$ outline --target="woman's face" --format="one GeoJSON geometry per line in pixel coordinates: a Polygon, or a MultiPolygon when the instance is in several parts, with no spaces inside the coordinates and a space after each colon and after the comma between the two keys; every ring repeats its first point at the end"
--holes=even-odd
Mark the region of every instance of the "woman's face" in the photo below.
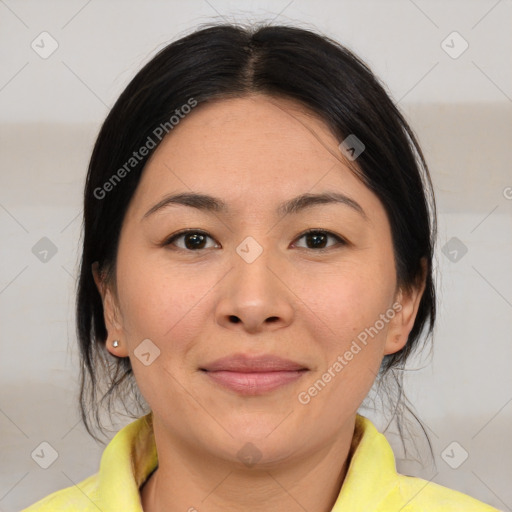
{"type": "Polygon", "coordinates": [[[129,357],[138,386],[153,411],[154,418],[179,445],[233,461],[248,457],[268,463],[303,456],[331,445],[354,418],[355,413],[373,383],[384,355],[402,348],[413,325],[422,289],[404,295],[396,289],[396,276],[390,227],[384,208],[376,196],[343,164],[339,143],[324,123],[291,101],[257,95],[200,105],[175,127],[157,149],[146,166],[123,223],[117,258],[117,294],[103,293],[109,340],[107,347],[115,356],[129,357]],[[203,194],[224,205],[214,209],[212,200],[195,200],[196,207],[173,201],[155,209],[165,198],[177,194],[203,194]],[[291,201],[304,194],[338,194],[341,201],[291,201]],[[186,228],[192,232],[170,241],[171,236],[186,228]],[[111,348],[112,339],[120,339],[120,348],[111,348]],[[310,228],[317,233],[303,235],[310,228]]]}

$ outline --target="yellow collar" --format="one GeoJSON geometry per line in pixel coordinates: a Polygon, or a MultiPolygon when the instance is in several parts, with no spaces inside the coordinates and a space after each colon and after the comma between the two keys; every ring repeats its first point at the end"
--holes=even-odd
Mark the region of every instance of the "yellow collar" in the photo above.
{"type": "Polygon", "coordinates": [[[152,427],[152,413],[149,413],[122,428],[109,443],[102,454],[99,471],[98,495],[101,503],[109,506],[108,511],[143,512],[140,503],[140,495],[139,488],[158,464],[158,457],[152,427]]]}
{"type": "MultiPolygon", "coordinates": [[[[462,493],[422,479],[401,475],[396,472],[394,455],[386,439],[367,418],[358,415],[350,451],[350,463],[341,490],[331,512],[427,512],[452,512],[462,510],[466,512],[499,512],[497,509],[462,493]]],[[[152,427],[152,413],[134,421],[119,431],[104,450],[101,460],[99,472],[72,486],[49,495],[22,512],[82,511],[87,512],[142,512],[139,489],[158,464],[157,452],[152,427]]]]}
{"type": "MultiPolygon", "coordinates": [[[[117,433],[104,450],[100,464],[98,493],[101,503],[126,512],[142,512],[139,489],[159,463],[152,428],[152,414],[149,413],[126,426],[117,433]]],[[[398,483],[394,455],[384,435],[380,434],[369,419],[357,414],[354,435],[350,452],[352,454],[350,464],[343,485],[332,512],[366,510],[374,510],[378,505],[398,483]]]]}

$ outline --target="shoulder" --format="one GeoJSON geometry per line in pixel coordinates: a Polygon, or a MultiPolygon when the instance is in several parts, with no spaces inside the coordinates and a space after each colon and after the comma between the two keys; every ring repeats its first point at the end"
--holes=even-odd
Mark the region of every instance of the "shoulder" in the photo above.
{"type": "Polygon", "coordinates": [[[405,476],[398,473],[397,485],[394,495],[399,498],[404,505],[401,512],[453,512],[463,510],[466,512],[499,512],[497,509],[466,494],[420,478],[405,476]]]}
{"type": "Polygon", "coordinates": [[[20,512],[53,512],[57,511],[80,512],[94,512],[116,510],[125,512],[140,511],[139,502],[139,486],[157,465],[158,460],[151,423],[151,413],[124,426],[111,440],[104,450],[101,458],[99,471],[78,483],[55,492],[36,502],[20,512]]]}
{"type": "Polygon", "coordinates": [[[100,506],[99,502],[97,481],[98,473],[89,477],[77,484],[52,493],[21,511],[22,512],[53,512],[57,511],[82,512],[98,512],[100,506]]]}
{"type": "Polygon", "coordinates": [[[396,461],[390,444],[384,434],[380,433],[369,419],[358,414],[354,433],[353,448],[354,453],[346,478],[347,493],[340,493],[339,510],[354,510],[361,500],[366,500],[365,510],[413,512],[499,512],[499,510],[466,494],[421,478],[403,475],[396,471],[396,461]]]}

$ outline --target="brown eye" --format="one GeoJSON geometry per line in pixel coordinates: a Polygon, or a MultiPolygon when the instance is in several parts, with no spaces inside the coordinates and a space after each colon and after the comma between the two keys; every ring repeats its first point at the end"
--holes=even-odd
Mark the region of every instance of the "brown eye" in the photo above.
{"type": "MultiPolygon", "coordinates": [[[[193,252],[198,251],[212,247],[207,245],[207,239],[214,240],[209,234],[203,231],[190,229],[179,232],[173,235],[161,245],[166,246],[172,245],[181,250],[193,252]]],[[[337,245],[346,245],[347,242],[339,236],[328,231],[316,229],[311,229],[301,235],[298,239],[306,239],[306,247],[300,247],[317,251],[328,250],[337,245]],[[335,240],[338,243],[328,245],[329,239],[335,240]]]]}
{"type": "Polygon", "coordinates": [[[175,245],[179,249],[193,251],[201,250],[206,248],[206,242],[208,238],[213,240],[206,232],[195,230],[187,230],[173,235],[168,239],[164,243],[165,246],[171,245],[175,245]],[[175,242],[181,239],[183,240],[183,245],[179,245],[175,242]]]}
{"type": "Polygon", "coordinates": [[[299,240],[303,238],[306,240],[306,248],[315,250],[326,250],[332,247],[340,244],[345,246],[346,242],[342,238],[335,234],[328,231],[315,229],[316,230],[309,230],[301,235],[299,238],[299,240]],[[326,247],[329,238],[336,240],[339,244],[334,244],[328,247],[326,247]]]}

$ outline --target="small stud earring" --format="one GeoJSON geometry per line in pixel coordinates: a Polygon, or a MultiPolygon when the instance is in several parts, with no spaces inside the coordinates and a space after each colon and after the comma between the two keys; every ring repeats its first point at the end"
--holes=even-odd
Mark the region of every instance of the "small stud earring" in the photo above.
{"type": "Polygon", "coordinates": [[[117,348],[119,346],[119,342],[118,340],[114,340],[112,344],[114,348],[117,348]]]}

